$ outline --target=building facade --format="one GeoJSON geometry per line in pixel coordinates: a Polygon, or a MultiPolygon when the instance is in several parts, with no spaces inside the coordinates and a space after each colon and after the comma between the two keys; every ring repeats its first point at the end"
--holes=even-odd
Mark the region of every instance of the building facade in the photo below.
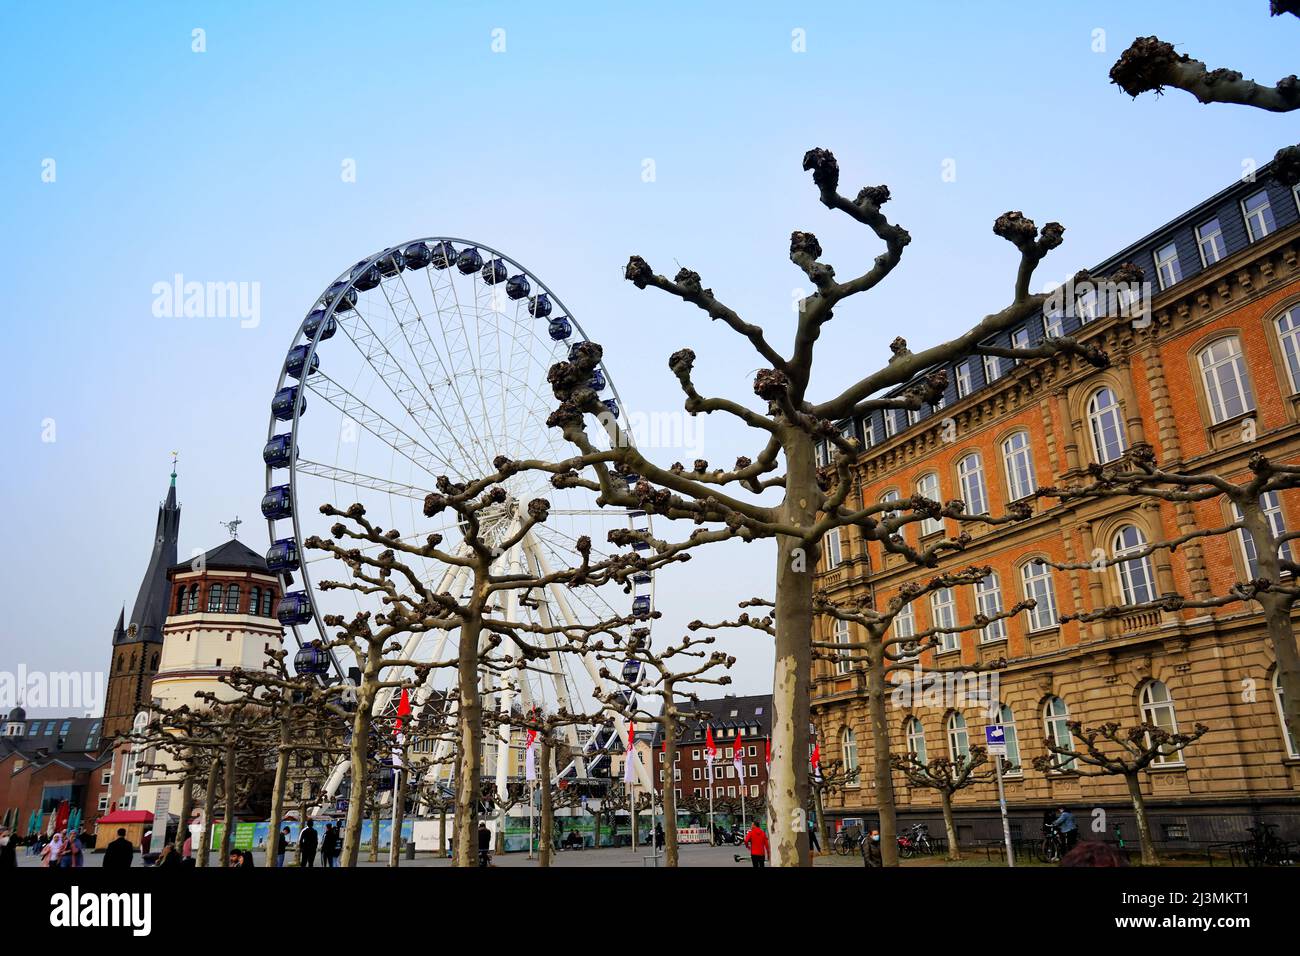
{"type": "MultiPolygon", "coordinates": [[[[1058,622],[1060,615],[1148,601],[1169,593],[1205,600],[1253,577],[1251,547],[1237,534],[1200,539],[1100,570],[1059,571],[1038,561],[1082,565],[1135,552],[1146,544],[1232,523],[1234,517],[1222,501],[1170,504],[1119,498],[1071,505],[1033,499],[1037,487],[1086,483],[1088,466],[1120,460],[1138,443],[1149,443],[1162,466],[1244,480],[1253,452],[1293,465],[1300,460],[1300,192],[1272,182],[1265,166],[1254,181],[1236,183],[1099,265],[1091,275],[1108,276],[1123,262],[1140,266],[1150,284],[1149,311],[1083,298],[1031,318],[990,343],[1006,348],[1037,344],[1049,335],[1070,335],[1107,351],[1111,367],[1099,370],[1072,354],[1020,361],[976,355],[950,364],[943,402],[918,412],[880,411],[841,424],[862,442],[850,501],[865,506],[918,494],[942,502],[961,498],[970,513],[1003,514],[1014,501],[1032,502],[1032,518],[1006,525],[963,524],[973,538],[964,552],[943,560],[941,570],[988,565],[993,571],[980,585],[939,591],[894,622],[897,638],[1036,599],[1037,608],[982,630],[957,635],[919,661],[920,668],[983,665],[1005,658],[991,706],[917,702],[891,693],[889,716],[893,752],[954,755],[983,740],[986,723],[1007,725],[1013,771],[1005,782],[1015,830],[1034,837],[1044,810],[1063,805],[1094,813],[1086,821],[1109,834],[1117,822],[1134,837],[1123,778],[1039,773],[1031,768],[1048,738],[1068,742],[1067,721],[1132,726],[1144,721],[1185,730],[1203,722],[1212,730],[1180,757],[1155,764],[1142,776],[1157,838],[1173,846],[1245,838],[1244,828],[1262,819],[1280,823],[1291,840],[1300,837],[1300,753],[1281,721],[1275,664],[1256,605],[1237,604],[1211,610],[1151,611],[1086,624],[1058,622]]],[[[863,768],[858,784],[827,798],[828,817],[873,814],[872,751],[862,671],[842,662],[818,661],[812,705],[824,755],[863,768]]],[[[866,600],[881,608],[905,584],[934,576],[845,529],[824,544],[817,584],[833,600],[866,600]]],[[[962,839],[1000,838],[995,788],[991,782],[962,791],[955,799],[962,839]]],[[[902,820],[939,819],[934,791],[910,791],[898,773],[893,780],[902,820]]],[[[1300,527],[1300,493],[1286,492],[1265,502],[1275,529],[1300,527]]],[[[940,519],[907,525],[903,536],[913,547],[959,532],[955,521],[940,519]]],[[[818,640],[852,642],[855,627],[820,619],[818,640]]]]}

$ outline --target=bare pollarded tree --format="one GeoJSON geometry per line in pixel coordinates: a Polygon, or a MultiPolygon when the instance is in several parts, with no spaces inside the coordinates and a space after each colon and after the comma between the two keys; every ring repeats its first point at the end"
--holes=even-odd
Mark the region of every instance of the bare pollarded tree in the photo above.
{"type": "Polygon", "coordinates": [[[880,818],[882,865],[898,865],[896,803],[891,770],[894,766],[886,702],[904,684],[909,695],[920,696],[921,688],[911,686],[928,676],[973,674],[1006,666],[1003,660],[981,663],[921,666],[922,655],[945,649],[945,642],[995,626],[1037,606],[1033,599],[1022,600],[1007,608],[991,607],[967,621],[954,621],[917,632],[895,626],[916,602],[947,589],[978,586],[992,574],[992,568],[972,566],[939,574],[927,580],[906,583],[879,609],[872,608],[869,601],[833,602],[818,594],[815,605],[817,612],[833,620],[856,624],[861,638],[817,643],[819,654],[850,670],[861,665],[866,674],[868,716],[872,737],[874,781],[880,818]]]}
{"type": "Polygon", "coordinates": [[[661,802],[664,820],[665,864],[670,867],[678,866],[677,807],[673,773],[676,766],[679,739],[685,722],[708,719],[711,715],[699,707],[699,693],[703,687],[730,685],[731,677],[722,672],[734,666],[736,658],[709,648],[717,641],[714,636],[695,637],[688,635],[658,651],[652,650],[648,629],[634,629],[619,647],[602,646],[596,651],[598,659],[606,663],[599,672],[606,682],[619,688],[598,696],[605,707],[634,724],[654,724],[663,734],[661,802]]]}
{"type": "MultiPolygon", "coordinates": [[[[961,790],[989,779],[997,772],[995,766],[989,762],[985,746],[970,746],[967,753],[952,757],[942,756],[923,761],[916,752],[891,757],[893,767],[902,773],[908,785],[915,788],[936,790],[940,795],[947,842],[947,859],[955,862],[962,858],[953,812],[953,795],[961,790]]],[[[886,840],[882,832],[881,841],[883,849],[886,840]]]]}
{"type": "MultiPolygon", "coordinates": [[[[589,384],[603,351],[594,343],[581,343],[550,370],[550,381],[560,405],[549,419],[580,451],[582,464],[595,466],[596,480],[559,470],[552,479],[559,487],[582,487],[598,492],[600,504],[633,507],[711,527],[694,533],[692,546],[727,538],[776,540],[774,628],[775,650],[773,752],[770,804],[774,823],[773,858],[778,865],[808,865],[809,847],[801,820],[809,795],[806,747],[812,662],[813,574],[824,535],[833,528],[854,527],[863,536],[920,565],[934,567],[942,554],[963,549],[970,536],[965,532],[918,549],[910,547],[898,533],[907,505],[850,502],[852,465],[861,445],[841,435],[838,421],[877,410],[918,409],[938,402],[947,384],[946,363],[961,356],[984,354],[1016,359],[1072,352],[1101,367],[1109,363],[1103,352],[1065,336],[1025,349],[986,345],[987,340],[1042,309],[1048,297],[1029,290],[1037,266],[1062,241],[1064,228],[1054,221],[1040,229],[1019,211],[999,215],[992,231],[1016,247],[1018,258],[1010,301],[954,339],[912,353],[902,338],[893,339],[889,362],[827,400],[812,399],[815,344],[838,306],[877,287],[895,269],[912,237],[881,212],[891,193],[887,186],[864,187],[853,200],[839,194],[839,164],[827,149],[812,149],[803,157],[824,205],[867,227],[885,247],[865,272],[840,282],[812,232],[794,231],[788,256],[817,290],[802,301],[789,354],[771,346],[766,332],[721,302],[694,271],[683,268],[672,280],[658,274],[640,256],[632,256],[624,275],[639,288],[653,287],[694,305],[747,340],[764,364],[755,377],[754,392],[764,407],[757,411],[741,401],[701,395],[692,379],[696,354],[685,348],[670,356],[669,366],[684,393],[688,414],[728,414],[759,433],[763,446],[756,458],[741,457],[731,469],[710,468],[707,461],[661,467],[640,454],[589,384]],[[601,451],[586,432],[588,414],[610,434],[610,448],[601,451]],[[820,468],[816,449],[824,443],[834,451],[830,468],[820,468]]],[[[947,513],[959,523],[1028,517],[1019,511],[1002,516],[947,513]]],[[[504,462],[506,469],[557,468],[536,462],[504,462]]],[[[1076,283],[1091,278],[1079,272],[1076,283]]]]}
{"type": "Polygon", "coordinates": [[[1143,611],[1177,613],[1186,609],[1211,609],[1256,601],[1262,610],[1268,644],[1274,655],[1285,723],[1292,740],[1300,740],[1300,657],[1291,616],[1300,598],[1300,566],[1291,547],[1300,532],[1288,532],[1281,524],[1280,509],[1269,505],[1281,491],[1300,488],[1300,466],[1280,463],[1259,452],[1248,458],[1249,478],[1235,481],[1214,472],[1195,472],[1160,468],[1150,444],[1134,444],[1124,459],[1106,466],[1090,465],[1088,481],[1077,484],[1039,489],[1038,496],[1069,502],[1110,499],[1180,506],[1227,501],[1234,518],[1225,524],[1206,527],[1189,518],[1190,529],[1173,538],[1157,539],[1115,554],[1099,548],[1087,562],[1048,563],[1059,570],[1086,570],[1098,574],[1129,574],[1156,552],[1173,553],[1190,542],[1225,536],[1236,537],[1250,565],[1251,580],[1234,583],[1224,594],[1156,594],[1153,579],[1148,600],[1100,607],[1059,618],[1064,622],[1074,620],[1084,623],[1121,618],[1143,611]]]}
{"type": "MultiPolygon", "coordinates": [[[[1134,98],[1148,91],[1160,95],[1167,86],[1192,94],[1202,104],[1216,103],[1242,105],[1279,113],[1300,111],[1300,79],[1293,73],[1270,85],[1245,78],[1241,72],[1230,68],[1209,69],[1205,62],[1178,52],[1172,44],[1153,35],[1138,38],[1123,52],[1110,71],[1110,80],[1134,98]]],[[[1285,186],[1300,184],[1300,144],[1281,148],[1274,157],[1273,175],[1285,186]]],[[[1300,18],[1300,4],[1295,0],[1270,0],[1270,13],[1273,17],[1289,14],[1300,18]]]]}
{"type": "Polygon", "coordinates": [[[1158,865],[1141,787],[1140,774],[1154,762],[1174,758],[1211,730],[1208,726],[1198,723],[1191,734],[1177,733],[1148,722],[1128,728],[1112,721],[1095,728],[1084,728],[1079,720],[1067,723],[1071,734],[1079,743],[1075,746],[1064,746],[1049,737],[1045,742],[1048,753],[1034,758],[1034,769],[1046,774],[1067,772],[1089,776],[1123,776],[1136,818],[1142,861],[1146,865],[1158,865]]]}

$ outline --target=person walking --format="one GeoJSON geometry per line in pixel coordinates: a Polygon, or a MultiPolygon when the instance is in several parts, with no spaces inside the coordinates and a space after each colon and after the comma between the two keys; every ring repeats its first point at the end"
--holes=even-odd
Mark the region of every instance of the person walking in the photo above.
{"type": "Polygon", "coordinates": [[[330,868],[335,867],[339,844],[338,831],[333,823],[328,823],[326,828],[321,847],[324,860],[325,867],[330,868]]]}
{"type": "Polygon", "coordinates": [[[318,836],[312,823],[308,821],[305,829],[301,831],[299,839],[300,863],[301,867],[313,868],[318,844],[318,836]]]}
{"type": "Polygon", "coordinates": [[[1079,833],[1075,819],[1066,807],[1059,807],[1058,816],[1053,822],[1060,832],[1065,843],[1065,852],[1069,852],[1078,843],[1079,833]]]}
{"type": "Polygon", "coordinates": [[[288,826],[284,826],[278,835],[276,853],[276,864],[277,868],[283,868],[285,864],[286,853],[290,837],[290,830],[288,826]]]}
{"type": "Polygon", "coordinates": [[[0,828],[0,869],[16,868],[17,864],[16,857],[16,848],[13,842],[11,831],[7,828],[0,828]]]}
{"type": "Polygon", "coordinates": [[[59,862],[61,847],[63,838],[61,831],[54,833],[42,849],[41,853],[42,865],[51,868],[56,868],[60,865],[59,862]]]}
{"type": "Polygon", "coordinates": [[[117,831],[117,838],[106,846],[102,863],[102,867],[108,869],[131,868],[135,849],[133,845],[126,837],[126,830],[120,827],[117,831]]]}
{"type": "Polygon", "coordinates": [[[485,867],[489,866],[492,837],[490,831],[484,822],[480,821],[477,833],[478,840],[479,862],[479,867],[485,867]]]}
{"type": "Polygon", "coordinates": [[[81,848],[76,834],[70,832],[65,835],[60,847],[58,864],[59,868],[75,868],[78,864],[78,858],[81,848]]]}
{"type": "Polygon", "coordinates": [[[752,866],[756,868],[761,868],[765,866],[768,841],[766,834],[755,820],[744,839],[744,845],[750,850],[752,866]]]}

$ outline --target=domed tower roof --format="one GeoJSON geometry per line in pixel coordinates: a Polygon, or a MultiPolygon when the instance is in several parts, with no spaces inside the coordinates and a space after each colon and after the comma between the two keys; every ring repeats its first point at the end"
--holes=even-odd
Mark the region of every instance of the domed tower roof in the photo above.
{"type": "Polygon", "coordinates": [[[20,705],[13,708],[9,713],[7,719],[8,722],[25,722],[26,718],[25,709],[20,705]]]}

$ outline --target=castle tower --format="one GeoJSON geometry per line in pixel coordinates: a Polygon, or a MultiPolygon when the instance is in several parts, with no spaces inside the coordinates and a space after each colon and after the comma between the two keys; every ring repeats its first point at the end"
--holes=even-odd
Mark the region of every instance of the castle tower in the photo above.
{"type": "Polygon", "coordinates": [[[107,687],[102,738],[107,743],[120,734],[129,733],[137,713],[149,705],[151,682],[160,662],[163,625],[167,615],[169,594],[168,569],[176,563],[180,518],[180,510],[176,495],[176,473],[173,469],[166,498],[159,508],[152,554],[128,622],[123,608],[113,632],[113,647],[107,687]]]}

